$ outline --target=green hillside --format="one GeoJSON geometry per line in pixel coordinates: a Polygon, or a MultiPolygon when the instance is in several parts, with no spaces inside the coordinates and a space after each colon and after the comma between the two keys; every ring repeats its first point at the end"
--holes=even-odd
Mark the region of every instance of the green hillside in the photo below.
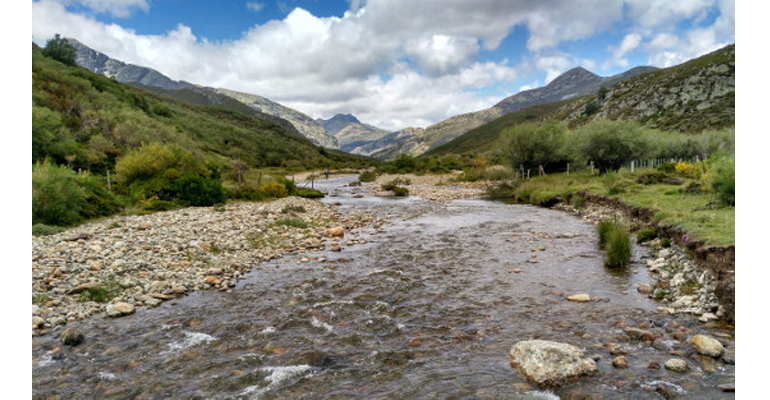
{"type": "Polygon", "coordinates": [[[41,49],[33,44],[32,57],[33,136],[32,163],[48,158],[58,164],[67,165],[76,170],[80,169],[100,173],[114,167],[116,159],[142,144],[153,142],[178,145],[193,153],[202,163],[220,164],[225,167],[235,160],[242,160],[253,168],[272,167],[290,167],[306,169],[344,166],[350,164],[369,163],[363,158],[316,147],[312,143],[274,119],[261,118],[249,109],[235,111],[220,107],[206,107],[172,99],[129,86],[78,67],[68,66],[42,55],[41,49]]]}
{"type": "Polygon", "coordinates": [[[425,156],[440,156],[454,154],[490,154],[501,146],[500,133],[507,128],[526,122],[543,122],[564,121],[569,123],[570,128],[576,128],[592,121],[603,120],[633,120],[653,129],[691,134],[708,130],[731,129],[735,124],[735,45],[730,45],[721,49],[677,66],[645,73],[617,83],[601,91],[601,95],[594,94],[559,102],[540,105],[511,113],[471,130],[449,142],[426,153],[425,156]]]}

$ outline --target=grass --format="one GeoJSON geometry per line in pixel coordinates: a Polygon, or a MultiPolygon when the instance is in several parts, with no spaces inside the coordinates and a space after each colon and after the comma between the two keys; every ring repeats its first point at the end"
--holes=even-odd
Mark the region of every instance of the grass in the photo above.
{"type": "Polygon", "coordinates": [[[109,280],[96,287],[89,288],[82,292],[80,296],[80,301],[84,302],[87,301],[94,301],[98,303],[104,303],[108,302],[120,294],[123,289],[117,281],[109,280]]]}
{"type": "Polygon", "coordinates": [[[299,218],[283,218],[275,221],[275,225],[285,226],[304,229],[308,227],[308,223],[303,220],[299,218]]]}
{"type": "Polygon", "coordinates": [[[567,198],[569,194],[584,191],[597,195],[601,195],[620,199],[626,203],[634,206],[652,209],[655,213],[654,221],[679,227],[690,234],[691,239],[697,239],[711,245],[735,245],[735,207],[721,206],[706,206],[713,203],[715,199],[713,193],[687,193],[683,190],[689,182],[686,181],[680,185],[668,184],[636,184],[636,177],[645,171],[638,169],[633,175],[628,170],[622,170],[618,173],[612,186],[622,185],[624,189],[622,193],[611,194],[612,188],[608,186],[601,176],[591,175],[589,171],[553,174],[535,177],[521,182],[515,189],[516,201],[537,204],[541,201],[557,196],[567,198]]]}

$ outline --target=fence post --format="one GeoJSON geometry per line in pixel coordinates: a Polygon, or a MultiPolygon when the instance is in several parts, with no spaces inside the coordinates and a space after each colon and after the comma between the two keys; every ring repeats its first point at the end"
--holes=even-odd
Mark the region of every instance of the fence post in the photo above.
{"type": "Polygon", "coordinates": [[[567,174],[569,177],[570,169],[570,165],[571,164],[567,163],[567,174]]]}
{"type": "Polygon", "coordinates": [[[110,172],[108,168],[107,171],[107,179],[108,191],[111,191],[111,187],[110,172]]]}
{"type": "Polygon", "coordinates": [[[591,171],[591,175],[594,175],[594,163],[592,160],[590,163],[591,171]]]}
{"type": "Polygon", "coordinates": [[[635,161],[636,160],[633,160],[632,159],[630,168],[631,170],[632,175],[634,173],[635,161]]]}

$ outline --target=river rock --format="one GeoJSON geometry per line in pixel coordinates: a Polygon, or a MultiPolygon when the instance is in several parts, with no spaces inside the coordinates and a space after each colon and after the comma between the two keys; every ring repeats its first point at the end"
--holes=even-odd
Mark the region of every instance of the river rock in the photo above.
{"type": "Polygon", "coordinates": [[[624,356],[617,356],[619,357],[615,357],[612,361],[613,366],[617,368],[624,369],[628,367],[628,363],[626,357],[624,356]]]}
{"type": "Polygon", "coordinates": [[[655,334],[652,332],[637,328],[629,327],[625,329],[625,333],[632,339],[642,341],[646,343],[650,343],[655,341],[655,334]]]}
{"type": "Polygon", "coordinates": [[[42,318],[38,316],[33,316],[32,319],[32,324],[33,328],[38,328],[42,327],[45,323],[45,320],[42,318]]]}
{"type": "Polygon", "coordinates": [[[515,367],[530,380],[542,385],[554,387],[560,386],[570,379],[598,371],[595,361],[584,356],[584,352],[578,347],[564,343],[542,340],[530,340],[516,343],[510,350],[511,365],[515,367]]]}
{"type": "Polygon", "coordinates": [[[668,370],[675,372],[679,372],[682,373],[688,371],[688,366],[685,360],[676,358],[672,358],[665,362],[664,367],[668,370]]]}
{"type": "Polygon", "coordinates": [[[642,294],[652,294],[654,290],[653,286],[647,283],[640,283],[637,288],[637,291],[642,294]]]}
{"type": "Polygon", "coordinates": [[[344,231],[345,233],[344,227],[340,226],[330,228],[326,230],[326,236],[331,237],[344,237],[344,231]]]}
{"type": "Polygon", "coordinates": [[[132,304],[123,302],[117,302],[119,303],[110,304],[106,307],[106,311],[108,316],[113,318],[131,314],[135,312],[135,308],[132,304]]]}
{"type": "Polygon", "coordinates": [[[79,331],[73,328],[67,328],[61,333],[60,338],[61,343],[65,345],[72,346],[76,346],[80,344],[84,341],[84,335],[79,331]]]}
{"type": "Polygon", "coordinates": [[[571,295],[567,297],[568,300],[574,302],[588,302],[591,300],[590,295],[583,293],[581,294],[577,294],[571,295]]]}
{"type": "Polygon", "coordinates": [[[694,335],[690,340],[693,347],[698,353],[711,357],[717,357],[721,356],[724,351],[723,345],[716,339],[712,337],[704,335],[694,335]]]}

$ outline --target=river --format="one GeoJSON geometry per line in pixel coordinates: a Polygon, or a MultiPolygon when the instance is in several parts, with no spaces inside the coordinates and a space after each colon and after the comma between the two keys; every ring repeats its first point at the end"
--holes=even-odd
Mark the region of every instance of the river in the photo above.
{"type": "Polygon", "coordinates": [[[262,264],[241,279],[232,292],[201,291],[119,319],[94,318],[69,324],[84,333],[87,340],[77,347],[61,346],[55,333],[33,338],[32,355],[33,398],[102,398],[389,398],[550,399],[595,396],[599,398],[733,398],[735,394],[722,392],[716,386],[735,381],[735,365],[692,355],[691,344],[671,338],[672,327],[686,327],[692,332],[734,337],[734,331],[717,323],[706,327],[690,315],[669,315],[656,312],[657,303],[636,291],[637,284],[650,281],[646,267],[647,248],[634,246],[634,264],[619,273],[604,268],[593,224],[565,212],[482,200],[430,201],[414,197],[396,199],[355,195],[346,178],[314,182],[315,186],[330,194],[322,201],[337,204],[343,213],[365,209],[393,221],[379,231],[364,229],[345,235],[366,243],[347,246],[337,253],[327,249],[288,256],[262,264]],[[508,351],[517,341],[544,339],[574,344],[598,360],[599,372],[556,389],[539,388],[510,365],[508,351]],[[628,339],[624,327],[651,329],[664,334],[651,345],[628,339]],[[627,350],[628,368],[614,368],[606,343],[619,343],[627,350]],[[692,371],[677,374],[662,367],[673,354],[687,356],[692,371]],[[567,301],[567,295],[588,292],[593,300],[585,304],[567,301]],[[650,363],[660,364],[661,369],[649,370],[650,363]]]}

